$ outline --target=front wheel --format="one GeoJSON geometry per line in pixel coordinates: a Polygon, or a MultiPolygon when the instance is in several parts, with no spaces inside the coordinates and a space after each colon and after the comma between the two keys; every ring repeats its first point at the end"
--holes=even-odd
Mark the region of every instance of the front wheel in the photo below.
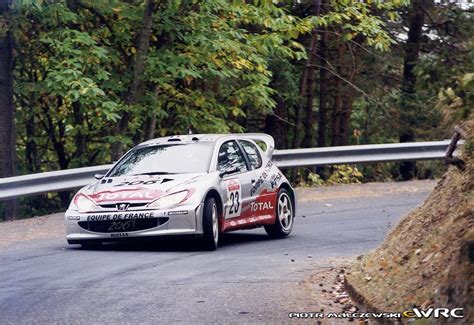
{"type": "Polygon", "coordinates": [[[294,215],[294,209],[292,201],[290,195],[286,189],[281,188],[278,193],[276,203],[276,219],[274,224],[264,226],[265,230],[270,237],[276,238],[280,238],[288,236],[291,232],[293,227],[294,215]]]}
{"type": "Polygon", "coordinates": [[[216,201],[214,198],[210,197],[205,200],[202,219],[203,225],[203,243],[204,249],[209,250],[216,250],[218,246],[219,236],[218,211],[216,201]]]}

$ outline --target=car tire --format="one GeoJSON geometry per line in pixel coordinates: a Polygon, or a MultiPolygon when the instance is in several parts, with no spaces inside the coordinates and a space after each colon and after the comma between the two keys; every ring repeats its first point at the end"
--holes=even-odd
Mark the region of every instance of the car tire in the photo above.
{"type": "Polygon", "coordinates": [[[82,248],[82,249],[89,250],[99,249],[102,245],[103,244],[99,241],[91,240],[87,240],[89,241],[81,241],[80,244],[82,248]]]}
{"type": "Polygon", "coordinates": [[[294,209],[293,202],[289,193],[285,188],[281,188],[278,193],[277,197],[275,210],[276,218],[275,223],[271,225],[264,226],[265,230],[270,237],[275,238],[282,238],[288,236],[291,232],[293,227],[294,219],[294,209]]]}
{"type": "Polygon", "coordinates": [[[202,217],[203,229],[203,236],[202,240],[203,248],[206,250],[212,251],[217,249],[219,240],[219,224],[218,220],[219,218],[216,200],[212,197],[210,197],[205,200],[202,217]]]}

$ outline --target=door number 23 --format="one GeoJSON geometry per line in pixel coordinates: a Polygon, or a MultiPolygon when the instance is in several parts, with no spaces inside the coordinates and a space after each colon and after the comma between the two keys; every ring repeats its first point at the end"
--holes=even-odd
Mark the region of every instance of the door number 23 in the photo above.
{"type": "Polygon", "coordinates": [[[231,179],[226,181],[227,191],[227,204],[229,207],[226,217],[230,218],[239,217],[241,213],[242,201],[242,193],[240,181],[237,179],[231,179]]]}
{"type": "Polygon", "coordinates": [[[230,194],[230,198],[231,204],[229,210],[229,215],[233,215],[238,213],[240,209],[240,205],[241,203],[239,200],[239,195],[240,195],[239,191],[235,191],[231,193],[230,194]]]}

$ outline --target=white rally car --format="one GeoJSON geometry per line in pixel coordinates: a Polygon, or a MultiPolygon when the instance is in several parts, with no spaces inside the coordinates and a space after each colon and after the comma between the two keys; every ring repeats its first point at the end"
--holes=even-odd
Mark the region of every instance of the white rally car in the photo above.
{"type": "Polygon", "coordinates": [[[252,134],[202,135],[198,134],[157,138],[138,145],[129,151],[104,175],[96,175],[97,182],[82,188],[74,197],[65,215],[66,237],[69,244],[80,244],[86,248],[93,247],[103,242],[121,240],[129,238],[171,235],[192,235],[201,237],[206,249],[217,249],[220,233],[241,229],[248,229],[263,226],[271,237],[285,237],[291,233],[295,212],[296,198],[290,183],[270,159],[274,148],[273,138],[265,134],[252,134]],[[265,151],[260,148],[257,141],[263,144],[265,151]]]}

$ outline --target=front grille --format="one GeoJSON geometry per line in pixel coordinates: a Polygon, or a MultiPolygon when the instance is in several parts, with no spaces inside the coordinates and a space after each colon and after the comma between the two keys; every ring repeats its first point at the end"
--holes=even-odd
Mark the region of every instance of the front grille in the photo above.
{"type": "Polygon", "coordinates": [[[170,219],[167,217],[160,217],[158,218],[141,219],[119,220],[90,221],[82,221],[78,222],[79,226],[84,229],[89,231],[105,233],[137,231],[142,230],[153,228],[161,225],[167,222],[170,219]]]}
{"type": "MultiPolygon", "coordinates": [[[[149,203],[129,203],[128,205],[128,209],[132,208],[141,207],[142,207],[148,204],[149,203]]],[[[100,204],[100,207],[104,208],[109,209],[117,210],[117,204],[100,204]]]]}

